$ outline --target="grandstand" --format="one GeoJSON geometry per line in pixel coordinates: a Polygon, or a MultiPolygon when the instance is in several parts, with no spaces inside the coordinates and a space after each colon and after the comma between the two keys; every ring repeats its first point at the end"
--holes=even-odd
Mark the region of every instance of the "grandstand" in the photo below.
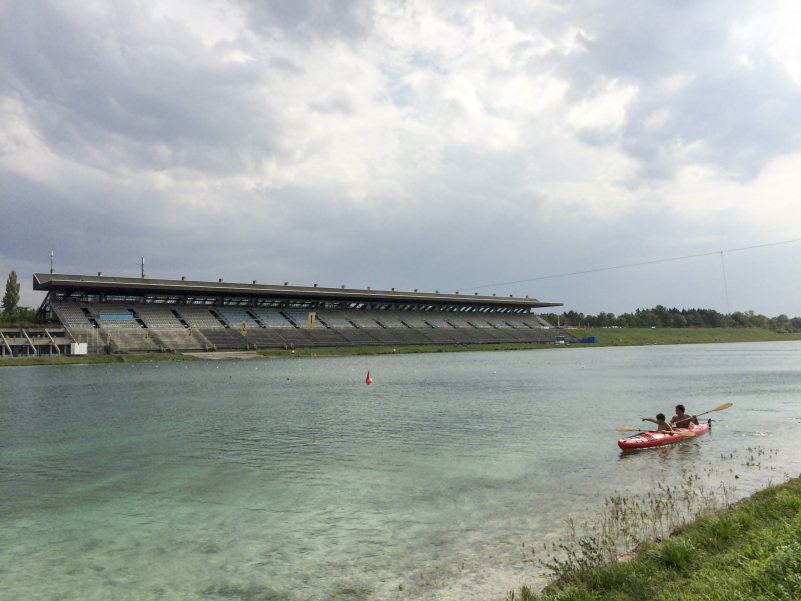
{"type": "MultiPolygon", "coordinates": [[[[50,328],[63,332],[60,339],[86,343],[88,353],[203,350],[397,345],[515,343],[555,343],[558,336],[571,343],[578,340],[561,329],[553,327],[531,311],[561,305],[530,298],[348,289],[211,282],[51,274],[33,275],[33,289],[48,292],[39,310],[50,328]]],[[[61,343],[58,348],[68,353],[71,347],[61,343]]],[[[32,352],[36,345],[27,344],[27,352],[32,352]]]]}

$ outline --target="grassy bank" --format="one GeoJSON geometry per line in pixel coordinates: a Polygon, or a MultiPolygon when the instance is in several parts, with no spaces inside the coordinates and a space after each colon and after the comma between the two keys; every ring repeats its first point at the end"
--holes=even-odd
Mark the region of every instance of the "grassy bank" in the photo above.
{"type": "Polygon", "coordinates": [[[702,601],[743,599],[778,600],[801,599],[801,479],[795,479],[784,484],[770,487],[722,512],[702,518],[680,528],[680,532],[666,540],[645,546],[629,561],[620,561],[593,567],[591,554],[584,563],[574,561],[572,568],[560,574],[560,582],[538,595],[526,587],[510,595],[510,599],[553,601],[584,601],[599,599],[619,601],[662,600],[702,601]]]}
{"type": "MultiPolygon", "coordinates": [[[[663,328],[659,329],[639,328],[609,329],[590,328],[569,330],[576,337],[597,336],[599,340],[598,344],[579,346],[631,346],[661,344],[688,344],[801,340],[801,333],[789,334],[780,334],[764,329],[713,329],[691,328],[683,329],[663,328]]],[[[378,346],[323,348],[297,348],[293,354],[292,350],[274,349],[262,349],[255,352],[264,357],[290,357],[398,354],[445,352],[498,351],[550,349],[569,348],[577,345],[564,345],[517,343],[498,343],[494,344],[453,344],[406,346],[378,346]]],[[[96,355],[69,357],[50,357],[10,358],[0,359],[0,366],[18,366],[72,364],[118,363],[173,360],[196,360],[196,357],[178,354],[150,353],[146,354],[96,355]]]]}
{"type": "Polygon", "coordinates": [[[190,361],[198,360],[194,357],[179,354],[157,353],[140,354],[98,355],[39,357],[29,357],[7,358],[0,359],[0,367],[9,366],[30,366],[53,365],[88,364],[133,363],[149,361],[185,360],[190,361]]]}
{"type": "Polygon", "coordinates": [[[403,346],[399,345],[391,346],[377,346],[325,348],[296,348],[293,354],[292,350],[274,349],[267,349],[259,350],[258,354],[266,357],[311,356],[331,356],[364,355],[426,353],[443,352],[497,351],[565,348],[560,345],[516,343],[499,343],[497,344],[463,344],[403,346]]]}
{"type": "Polygon", "coordinates": [[[780,334],[763,328],[732,328],[728,329],[718,328],[622,328],[618,329],[595,328],[567,329],[567,331],[579,338],[598,336],[598,346],[630,346],[654,344],[686,344],[775,341],[801,340],[801,333],[792,333],[780,334]]]}

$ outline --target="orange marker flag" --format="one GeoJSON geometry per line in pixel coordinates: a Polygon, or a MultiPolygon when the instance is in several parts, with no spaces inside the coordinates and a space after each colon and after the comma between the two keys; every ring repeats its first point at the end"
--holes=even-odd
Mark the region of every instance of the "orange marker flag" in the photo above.
{"type": "Polygon", "coordinates": [[[366,380],[366,384],[369,385],[373,383],[373,381],[370,377],[370,374],[368,369],[366,380]]]}

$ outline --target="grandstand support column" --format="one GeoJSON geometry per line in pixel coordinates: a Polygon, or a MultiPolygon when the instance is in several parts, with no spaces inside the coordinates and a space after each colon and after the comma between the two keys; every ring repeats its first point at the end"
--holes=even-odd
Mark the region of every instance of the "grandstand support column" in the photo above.
{"type": "Polygon", "coordinates": [[[13,353],[11,348],[7,340],[3,334],[4,333],[0,332],[0,338],[2,338],[3,344],[2,351],[3,349],[3,356],[5,356],[5,352],[7,348],[9,355],[9,356],[13,356],[13,353]]]}
{"type": "Polygon", "coordinates": [[[48,332],[46,328],[43,328],[45,333],[50,340],[58,355],[60,356],[61,352],[56,342],[49,332],[48,332]]]}
{"type": "Polygon", "coordinates": [[[33,350],[35,357],[38,354],[36,348],[34,344],[24,329],[20,329],[28,342],[30,346],[33,350]]]}

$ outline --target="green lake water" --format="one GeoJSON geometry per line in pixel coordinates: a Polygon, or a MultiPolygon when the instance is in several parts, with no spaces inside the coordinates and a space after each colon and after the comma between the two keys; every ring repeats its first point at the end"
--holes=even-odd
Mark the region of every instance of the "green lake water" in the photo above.
{"type": "Polygon", "coordinates": [[[737,497],[801,471],[801,342],[682,346],[568,349],[532,351],[17,368],[0,368],[0,599],[84,600],[179,599],[199,600],[448,599],[504,599],[508,590],[542,579],[522,549],[560,538],[567,518],[591,515],[615,492],[643,492],[658,483],[679,484],[689,470],[703,475],[708,486],[735,486],[737,497]],[[639,417],[671,412],[680,401],[695,413],[732,401],[732,409],[715,414],[711,433],[667,448],[624,454],[618,450],[616,426],[640,426],[639,417]],[[748,447],[770,450],[758,467],[744,465],[748,447]],[[364,384],[368,368],[375,384],[364,384]]]}

